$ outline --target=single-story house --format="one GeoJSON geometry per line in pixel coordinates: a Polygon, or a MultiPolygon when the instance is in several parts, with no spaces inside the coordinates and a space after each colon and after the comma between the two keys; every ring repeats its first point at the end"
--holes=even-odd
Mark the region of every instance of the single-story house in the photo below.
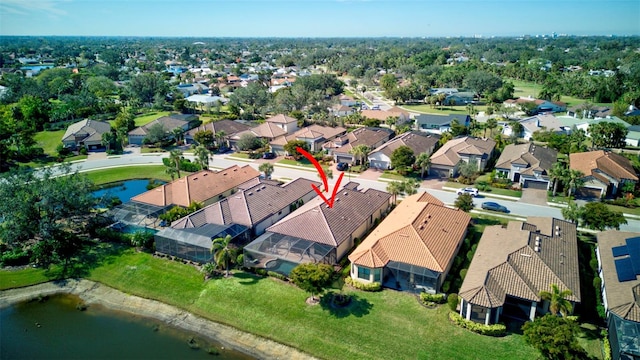
{"type": "Polygon", "coordinates": [[[583,186],[577,190],[578,195],[597,198],[616,195],[626,182],[638,183],[638,177],[629,159],[621,155],[602,150],[579,153],[572,153],[569,157],[570,161],[569,165],[571,170],[576,170],[581,172],[585,175],[583,186]]]}
{"type": "MultiPolygon", "coordinates": [[[[538,131],[552,131],[561,134],[570,134],[571,130],[571,126],[567,125],[559,118],[551,114],[541,114],[519,120],[518,121],[523,127],[523,134],[516,134],[526,140],[532,139],[534,133],[538,131]]],[[[512,130],[509,123],[502,123],[503,128],[502,133],[506,136],[512,136],[512,130]]]]}
{"type": "Polygon", "coordinates": [[[409,112],[397,107],[394,107],[388,110],[363,110],[360,112],[361,116],[367,119],[371,119],[378,120],[383,124],[390,125],[387,121],[391,118],[396,119],[394,125],[398,126],[403,124],[411,120],[409,112]]]}
{"type": "Polygon", "coordinates": [[[431,155],[438,143],[440,136],[436,134],[427,134],[417,131],[410,131],[399,135],[370,152],[368,156],[368,161],[371,168],[387,170],[392,168],[391,163],[391,156],[394,150],[402,146],[407,146],[412,149],[416,157],[418,154],[425,153],[431,155]]]}
{"type": "Polygon", "coordinates": [[[512,107],[517,108],[523,105],[523,104],[532,102],[536,105],[533,112],[537,114],[541,113],[552,112],[552,113],[561,112],[565,111],[567,107],[565,103],[557,101],[551,101],[547,100],[535,99],[531,97],[521,97],[517,99],[509,99],[504,101],[503,104],[506,107],[512,107]]]}
{"type": "Polygon", "coordinates": [[[568,108],[566,115],[576,118],[590,118],[592,119],[605,118],[608,116],[612,115],[612,108],[605,106],[588,106],[585,104],[582,104],[574,106],[568,108]]]}
{"type": "Polygon", "coordinates": [[[628,146],[636,147],[640,146],[640,125],[634,125],[627,128],[628,132],[626,137],[625,142],[628,146]]]}
{"type": "Polygon", "coordinates": [[[197,94],[206,94],[209,90],[209,89],[208,85],[201,83],[192,83],[188,84],[180,84],[176,86],[176,89],[186,98],[192,95],[197,94]]]}
{"type": "Polygon", "coordinates": [[[72,149],[78,149],[82,147],[88,150],[96,150],[104,147],[102,144],[102,135],[111,131],[111,125],[108,123],[89,119],[85,119],[70,125],[65,132],[62,138],[62,142],[64,147],[72,149]]]}
{"type": "Polygon", "coordinates": [[[223,97],[206,94],[195,94],[184,99],[189,102],[194,104],[201,109],[208,111],[218,103],[224,106],[229,100],[223,97]]]}
{"type": "Polygon", "coordinates": [[[234,193],[242,185],[250,181],[257,182],[259,178],[260,173],[249,165],[242,166],[235,165],[219,171],[207,170],[202,170],[157,187],[153,189],[131,198],[131,201],[159,206],[175,205],[184,207],[188,207],[193,202],[199,202],[206,206],[234,193]]]}
{"type": "Polygon", "coordinates": [[[251,129],[251,127],[241,122],[232,120],[226,119],[222,120],[210,122],[190,130],[185,133],[185,144],[194,144],[195,142],[194,137],[197,132],[209,130],[215,135],[219,133],[224,133],[226,137],[230,137],[239,132],[245,131],[251,129]]]}
{"type": "Polygon", "coordinates": [[[286,151],[284,149],[284,145],[293,140],[302,140],[308,143],[310,147],[310,151],[314,152],[322,150],[322,145],[328,141],[342,135],[346,134],[346,129],[341,127],[331,127],[314,124],[303,128],[290,135],[284,135],[277,138],[270,142],[271,151],[279,155],[286,155],[286,151]]]}
{"type": "Polygon", "coordinates": [[[299,207],[317,196],[311,184],[320,187],[322,183],[301,178],[299,178],[284,185],[266,180],[262,180],[254,185],[241,189],[232,195],[199,210],[172,223],[171,227],[176,229],[197,228],[207,224],[216,224],[220,225],[239,224],[249,228],[254,236],[262,235],[266,228],[274,224],[299,207]]]}
{"type": "Polygon", "coordinates": [[[503,316],[523,320],[534,320],[537,315],[547,314],[550,302],[540,297],[540,291],[551,291],[551,285],[557,285],[560,291],[570,290],[572,294],[565,298],[574,305],[581,302],[580,276],[579,272],[577,232],[576,225],[570,222],[548,217],[528,217],[527,222],[511,221],[506,226],[498,225],[486,227],[480,240],[459,292],[460,302],[460,315],[465,319],[486,324],[498,323],[503,316]]]}
{"type": "Polygon", "coordinates": [[[602,298],[607,315],[608,335],[611,347],[611,359],[616,360],[640,359],[640,233],[622,232],[614,230],[597,233],[597,246],[596,253],[599,265],[598,270],[599,276],[602,280],[601,286],[602,298]]]}
{"type": "Polygon", "coordinates": [[[471,218],[465,211],[445,207],[441,201],[425,191],[405,198],[349,256],[351,264],[351,278],[364,283],[378,282],[387,287],[407,291],[424,291],[432,293],[438,292],[451,267],[465,236],[471,218]]]}
{"type": "Polygon", "coordinates": [[[391,129],[384,128],[362,127],[348,133],[343,136],[337,137],[332,140],[326,142],[322,147],[328,151],[328,154],[333,156],[335,162],[346,162],[352,165],[357,165],[356,162],[358,160],[351,152],[354,148],[360,145],[366,145],[370,150],[378,147],[393,137],[394,133],[391,129]]]}
{"type": "Polygon", "coordinates": [[[433,174],[445,178],[456,177],[458,173],[458,167],[461,161],[476,164],[478,171],[484,171],[489,161],[492,158],[496,143],[493,139],[483,139],[467,136],[452,139],[448,141],[431,156],[431,165],[429,170],[429,174],[433,174]]]}
{"type": "Polygon", "coordinates": [[[533,143],[526,143],[524,144],[510,144],[505,147],[497,161],[495,167],[497,173],[502,173],[509,179],[515,183],[520,183],[523,188],[532,188],[548,190],[552,182],[549,176],[550,171],[557,159],[558,151],[544,146],[538,146],[533,143]]]}
{"type": "Polygon", "coordinates": [[[346,95],[340,95],[339,98],[340,104],[346,106],[350,107],[355,106],[358,104],[358,101],[354,100],[353,97],[346,95]]]}
{"type": "Polygon", "coordinates": [[[347,116],[355,113],[356,111],[351,107],[339,104],[337,104],[330,108],[330,111],[334,116],[339,117],[347,116]]]}
{"type": "Polygon", "coordinates": [[[368,232],[380,218],[388,212],[392,204],[391,194],[374,189],[358,190],[359,183],[349,182],[337,192],[332,208],[326,205],[322,198],[316,197],[267,229],[265,233],[244,248],[244,266],[249,267],[263,268],[286,275],[298,264],[311,262],[335,265],[353,248],[354,244],[368,232]]]}
{"type": "Polygon", "coordinates": [[[469,104],[474,102],[475,96],[475,92],[455,92],[447,95],[444,101],[444,104],[449,105],[460,106],[469,104]]]}
{"type": "Polygon", "coordinates": [[[279,137],[287,134],[288,133],[276,124],[270,122],[266,122],[254,127],[250,128],[250,129],[238,132],[227,137],[230,147],[236,148],[236,144],[239,139],[245,134],[250,134],[260,139],[270,142],[279,137]]]}
{"type": "Polygon", "coordinates": [[[415,117],[416,129],[422,131],[432,133],[441,134],[450,130],[452,121],[455,120],[461,125],[468,127],[471,119],[469,115],[443,115],[421,114],[415,117]]]}
{"type": "Polygon", "coordinates": [[[163,116],[144,125],[131,130],[128,134],[128,140],[129,144],[138,145],[142,145],[146,137],[149,133],[149,129],[155,125],[161,124],[166,134],[171,136],[172,129],[179,128],[186,132],[186,131],[190,129],[191,121],[198,119],[195,115],[181,114],[173,114],[168,116],[163,116]]]}

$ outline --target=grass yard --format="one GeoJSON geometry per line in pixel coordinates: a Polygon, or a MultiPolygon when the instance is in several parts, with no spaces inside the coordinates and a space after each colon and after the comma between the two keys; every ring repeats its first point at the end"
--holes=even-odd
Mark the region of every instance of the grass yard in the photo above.
{"type": "MultiPolygon", "coordinates": [[[[526,97],[531,96],[535,98],[538,95],[542,88],[542,86],[531,82],[527,82],[513,79],[506,79],[514,84],[514,97],[526,97]]],[[[591,100],[587,99],[581,99],[569,96],[561,96],[561,101],[565,103],[569,107],[581,104],[591,100]]],[[[613,104],[607,103],[594,103],[594,105],[601,106],[610,106],[613,104]]]]}
{"type": "Polygon", "coordinates": [[[66,130],[59,130],[57,131],[40,131],[35,134],[34,139],[38,145],[44,149],[45,154],[52,156],[57,155],[56,148],[61,142],[63,136],[66,130]]]}
{"type": "MultiPolygon", "coordinates": [[[[483,191],[491,195],[491,194],[507,196],[516,197],[521,197],[523,191],[517,190],[503,189],[499,188],[491,187],[488,191],[483,191]]],[[[452,188],[458,188],[473,187],[476,185],[467,185],[456,182],[449,181],[444,186],[452,188]]]]}
{"type": "Polygon", "coordinates": [[[315,166],[305,158],[302,158],[299,160],[281,159],[276,163],[281,164],[295,166],[307,167],[308,168],[314,168],[315,170],[315,166]]]}
{"type": "Polygon", "coordinates": [[[56,279],[56,277],[47,272],[42,269],[30,268],[24,268],[26,269],[16,271],[10,270],[0,270],[0,290],[15,288],[33,285],[50,281],[56,279]]]}
{"type": "Polygon", "coordinates": [[[92,181],[97,185],[134,179],[149,179],[149,178],[167,181],[171,181],[171,177],[165,172],[166,168],[164,165],[149,165],[145,166],[122,167],[89,171],[85,173],[91,181],[92,181]]]}

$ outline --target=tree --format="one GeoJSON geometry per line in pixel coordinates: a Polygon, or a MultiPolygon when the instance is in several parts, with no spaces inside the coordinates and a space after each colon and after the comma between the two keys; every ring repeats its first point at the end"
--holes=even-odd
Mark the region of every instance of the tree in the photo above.
{"type": "Polygon", "coordinates": [[[220,130],[214,134],[216,141],[217,146],[220,147],[226,145],[226,139],[227,135],[224,131],[220,130]]]}
{"type": "Polygon", "coordinates": [[[416,194],[420,186],[420,182],[414,179],[407,179],[401,183],[402,192],[407,195],[411,195],[416,194]]]}
{"type": "Polygon", "coordinates": [[[175,128],[171,130],[171,134],[173,135],[174,139],[178,144],[183,140],[184,136],[184,131],[182,128],[178,127],[175,128]]]}
{"type": "Polygon", "coordinates": [[[209,161],[209,157],[211,153],[204,145],[199,145],[195,147],[194,152],[195,157],[196,155],[196,160],[202,169],[208,169],[209,161]]]}
{"type": "Polygon", "coordinates": [[[485,136],[483,137],[486,137],[486,129],[488,128],[490,131],[490,137],[493,136],[494,129],[497,128],[498,124],[496,119],[494,118],[488,118],[485,124],[485,136]]]}
{"type": "Polygon", "coordinates": [[[523,327],[523,335],[526,343],[538,349],[542,354],[545,359],[560,360],[578,360],[588,358],[587,354],[577,341],[577,335],[580,331],[578,325],[575,321],[565,318],[548,314],[544,316],[536,318],[533,322],[527,322],[523,327]]]}
{"type": "Polygon", "coordinates": [[[299,147],[306,151],[310,151],[310,147],[309,143],[303,140],[289,140],[283,147],[286,152],[291,156],[292,156],[296,159],[300,159],[303,155],[298,152],[297,149],[299,147]]]}
{"type": "Polygon", "coordinates": [[[569,169],[567,176],[567,184],[566,182],[567,190],[567,195],[570,196],[575,194],[576,189],[581,187],[584,183],[584,175],[581,171],[577,170],[569,169]]]}
{"type": "Polygon", "coordinates": [[[218,267],[223,266],[225,270],[225,277],[229,277],[229,266],[232,261],[234,261],[237,249],[231,244],[232,239],[231,235],[226,235],[224,238],[220,237],[213,240],[211,252],[212,252],[214,260],[218,267]]]}
{"type": "Polygon", "coordinates": [[[161,74],[146,72],[144,72],[132,78],[127,87],[130,96],[138,100],[143,104],[149,105],[153,103],[157,94],[165,97],[169,92],[169,85],[165,81],[161,74]]]}
{"type": "Polygon", "coordinates": [[[458,136],[465,135],[468,133],[468,129],[465,125],[460,123],[457,119],[453,119],[450,124],[450,126],[449,133],[450,131],[452,137],[456,137],[458,136]]]}
{"type": "Polygon", "coordinates": [[[171,150],[169,156],[169,161],[171,165],[170,167],[174,169],[176,173],[178,178],[180,178],[181,177],[180,172],[180,166],[183,158],[183,154],[182,151],[178,150],[171,150]]]}
{"type": "Polygon", "coordinates": [[[454,203],[454,206],[459,209],[463,211],[467,212],[471,211],[474,207],[473,199],[472,195],[464,193],[458,196],[454,203]]]}
{"type": "Polygon", "coordinates": [[[254,135],[249,133],[246,133],[241,135],[240,139],[237,141],[236,146],[237,146],[239,150],[243,151],[254,150],[260,148],[262,144],[260,140],[254,135]]]}
{"type": "Polygon", "coordinates": [[[425,152],[419,154],[416,158],[415,165],[421,169],[421,178],[425,178],[424,177],[425,170],[428,170],[431,164],[429,154],[425,152]]]}
{"type": "Polygon", "coordinates": [[[403,190],[403,186],[401,182],[397,181],[391,181],[393,182],[389,182],[386,188],[386,191],[390,193],[393,197],[394,204],[397,203],[397,195],[402,194],[403,190]]]}
{"type": "Polygon", "coordinates": [[[327,264],[319,263],[305,263],[297,266],[292,270],[289,276],[292,282],[305,291],[311,293],[311,300],[316,300],[314,296],[320,293],[329,286],[331,285],[333,274],[334,272],[333,267],[327,264]]]}
{"type": "Polygon", "coordinates": [[[147,135],[144,139],[144,141],[150,144],[156,144],[161,142],[165,140],[167,136],[167,133],[162,123],[158,123],[151,125],[148,129],[147,135]]]}
{"type": "Polygon", "coordinates": [[[360,164],[365,165],[367,160],[367,156],[370,152],[370,148],[366,145],[362,144],[359,144],[351,149],[349,152],[356,158],[356,164],[360,164]]]}
{"type": "Polygon", "coordinates": [[[559,287],[555,284],[551,284],[551,291],[540,291],[539,295],[542,300],[550,301],[549,308],[552,315],[556,315],[559,313],[565,317],[572,312],[573,306],[566,298],[572,295],[572,291],[567,289],[567,290],[560,291],[559,287]]]}
{"type": "Polygon", "coordinates": [[[498,89],[503,85],[502,79],[498,76],[488,72],[478,70],[480,71],[472,71],[467,74],[464,79],[463,83],[465,87],[470,89],[479,94],[491,93],[496,91],[498,89]]]}
{"type": "Polygon", "coordinates": [[[116,137],[112,131],[108,131],[108,132],[102,134],[101,139],[101,144],[106,147],[107,152],[111,151],[112,146],[116,139],[116,137]]]}
{"type": "Polygon", "coordinates": [[[620,230],[620,225],[627,224],[627,221],[622,213],[609,209],[604,203],[598,202],[590,202],[584,205],[581,217],[583,225],[590,229],[602,231],[606,230],[608,228],[615,228],[616,230],[620,230]]]}
{"type": "Polygon", "coordinates": [[[605,122],[600,122],[589,125],[589,133],[594,147],[599,148],[622,148],[626,146],[625,140],[628,133],[628,131],[621,123],[605,122]]]}
{"type": "Polygon", "coordinates": [[[569,200],[567,207],[561,208],[561,212],[565,220],[571,221],[572,223],[577,224],[581,218],[584,209],[578,205],[575,201],[569,200]]]}
{"type": "Polygon", "coordinates": [[[390,158],[392,167],[396,168],[400,174],[406,172],[406,168],[414,164],[415,162],[415,158],[413,150],[409,146],[403,145],[393,150],[390,158]]]}
{"type": "Polygon", "coordinates": [[[470,162],[460,161],[459,165],[458,166],[458,170],[459,174],[465,178],[469,178],[468,179],[472,178],[476,175],[478,171],[478,167],[476,163],[474,162],[470,162]]]}
{"type": "Polygon", "coordinates": [[[387,94],[387,95],[391,93],[397,86],[398,82],[394,74],[388,73],[381,77],[379,82],[381,87],[387,94]]]}
{"type": "Polygon", "coordinates": [[[264,162],[266,163],[262,163],[259,167],[259,171],[263,172],[264,174],[266,179],[270,179],[271,175],[272,174],[274,170],[274,166],[270,163],[268,162],[264,162]]]}
{"type": "Polygon", "coordinates": [[[204,146],[209,149],[213,148],[214,144],[214,135],[212,131],[210,130],[202,130],[195,133],[193,139],[199,144],[204,146]]]}

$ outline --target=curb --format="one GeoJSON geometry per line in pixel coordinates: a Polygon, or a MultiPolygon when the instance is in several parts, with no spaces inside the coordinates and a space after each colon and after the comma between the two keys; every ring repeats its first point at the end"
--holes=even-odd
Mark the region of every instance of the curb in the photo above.
{"type": "MultiPolygon", "coordinates": [[[[499,198],[500,199],[515,201],[519,201],[521,198],[511,196],[501,195],[494,194],[486,192],[479,192],[479,196],[480,195],[487,197],[499,198]]],[[[455,192],[459,189],[455,188],[444,186],[443,185],[442,190],[455,192]]]]}

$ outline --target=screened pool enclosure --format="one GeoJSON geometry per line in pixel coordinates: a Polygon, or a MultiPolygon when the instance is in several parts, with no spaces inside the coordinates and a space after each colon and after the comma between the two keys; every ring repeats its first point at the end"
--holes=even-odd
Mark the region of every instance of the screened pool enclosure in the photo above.
{"type": "Polygon", "coordinates": [[[439,274],[423,267],[395,261],[389,261],[386,266],[384,286],[401,290],[422,291],[430,293],[437,293],[439,274]]]}
{"type": "Polygon", "coordinates": [[[156,228],[161,222],[158,217],[171,209],[174,205],[164,206],[159,206],[132,201],[130,201],[114,207],[107,212],[107,215],[114,219],[116,224],[121,224],[141,227],[156,228]]]}
{"type": "Polygon", "coordinates": [[[223,238],[231,234],[233,244],[237,246],[242,246],[248,242],[249,238],[249,229],[245,226],[236,224],[226,225],[206,224],[200,227],[182,229],[166,228],[155,234],[156,251],[160,253],[200,263],[204,263],[212,261],[211,249],[213,240],[217,238],[223,238]]]}
{"type": "Polygon", "coordinates": [[[291,236],[275,233],[267,232],[252,242],[244,248],[244,263],[245,267],[249,267],[262,268],[283,274],[288,276],[292,269],[299,264],[304,263],[319,263],[336,264],[336,250],[333,246],[291,236]]]}

